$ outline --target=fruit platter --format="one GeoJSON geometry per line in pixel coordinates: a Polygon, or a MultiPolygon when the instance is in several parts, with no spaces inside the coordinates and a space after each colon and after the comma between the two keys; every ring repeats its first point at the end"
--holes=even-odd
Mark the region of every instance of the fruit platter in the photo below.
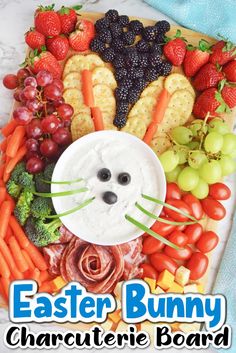
{"type": "MultiPolygon", "coordinates": [[[[221,201],[230,199],[231,191],[224,183],[224,178],[236,170],[236,137],[232,131],[236,101],[236,46],[224,38],[214,39],[178,26],[171,26],[166,20],[158,21],[129,17],[111,9],[104,14],[82,12],[79,6],[56,9],[52,6],[40,7],[34,12],[34,26],[24,35],[27,48],[25,61],[16,73],[7,74],[3,80],[4,86],[12,91],[14,102],[8,123],[1,129],[0,158],[0,281],[1,306],[8,307],[9,285],[15,280],[31,279],[37,282],[39,292],[58,293],[68,282],[77,281],[92,293],[112,293],[117,299],[117,308],[101,326],[107,330],[125,331],[128,325],[122,320],[121,303],[122,282],[131,279],[144,279],[153,294],[176,293],[204,293],[207,283],[207,271],[214,256],[214,250],[221,240],[216,224],[226,216],[226,210],[221,201]]],[[[175,323],[170,325],[172,330],[195,331],[199,324],[175,323]]],[[[137,325],[138,329],[149,331],[152,324],[146,321],[137,325]]],[[[71,326],[86,328],[87,324],[78,323],[71,326]]]]}

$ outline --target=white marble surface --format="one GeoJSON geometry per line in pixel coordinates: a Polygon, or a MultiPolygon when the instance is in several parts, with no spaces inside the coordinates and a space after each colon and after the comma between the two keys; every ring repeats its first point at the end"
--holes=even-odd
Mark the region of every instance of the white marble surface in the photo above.
{"type": "MultiPolygon", "coordinates": [[[[18,68],[19,63],[23,62],[25,50],[24,34],[33,22],[33,13],[38,4],[49,5],[54,1],[37,0],[0,0],[0,80],[7,73],[14,73],[18,68]]],[[[89,0],[75,1],[67,0],[66,2],[61,0],[54,2],[59,9],[61,5],[74,5],[79,3],[83,4],[83,11],[104,12],[110,8],[116,8],[120,13],[154,19],[168,19],[167,17],[152,8],[141,0],[89,0]]],[[[220,262],[231,226],[232,222],[232,217],[234,212],[233,207],[236,199],[235,186],[235,175],[227,179],[227,183],[235,195],[228,201],[224,203],[227,209],[227,217],[219,224],[218,233],[221,239],[220,243],[215,251],[213,256],[209,274],[209,290],[214,281],[220,262]]],[[[8,91],[0,84],[0,128],[8,120],[12,102],[12,94],[8,91]]],[[[4,330],[7,326],[6,322],[7,318],[6,312],[0,311],[0,337],[3,337],[4,330]]],[[[12,351],[3,346],[2,340],[0,340],[0,351],[3,353],[11,352],[12,351]]],[[[35,331],[46,328],[39,325],[30,324],[31,328],[35,331]]],[[[56,352],[66,352],[65,348],[61,348],[56,352]]],[[[169,350],[169,352],[180,352],[175,350],[169,350]]],[[[184,350],[180,351],[184,353],[188,351],[184,350]]],[[[169,19],[172,24],[174,22],[169,19]]]]}

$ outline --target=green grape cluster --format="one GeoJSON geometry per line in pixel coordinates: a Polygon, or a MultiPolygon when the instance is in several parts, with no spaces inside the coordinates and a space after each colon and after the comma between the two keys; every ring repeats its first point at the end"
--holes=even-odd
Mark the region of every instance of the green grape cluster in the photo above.
{"type": "Polygon", "coordinates": [[[236,169],[236,163],[234,159],[236,156],[236,135],[230,132],[229,126],[220,118],[214,118],[209,122],[198,119],[193,121],[187,126],[180,126],[173,128],[170,134],[172,145],[168,150],[161,154],[160,159],[168,182],[176,182],[182,190],[190,192],[199,199],[203,199],[208,195],[209,189],[209,184],[213,184],[220,181],[222,177],[233,173],[236,169]]]}

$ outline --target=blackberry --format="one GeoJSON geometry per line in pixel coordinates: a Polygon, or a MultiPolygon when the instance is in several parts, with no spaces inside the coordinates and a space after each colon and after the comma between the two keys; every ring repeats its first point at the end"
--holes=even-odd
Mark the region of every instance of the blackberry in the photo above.
{"type": "Polygon", "coordinates": [[[158,33],[157,28],[154,26],[148,26],[144,28],[142,34],[144,39],[146,39],[148,41],[154,41],[158,33]]]}
{"type": "Polygon", "coordinates": [[[165,43],[164,34],[160,33],[158,34],[157,35],[155,41],[157,44],[164,44],[165,43]]]}
{"type": "Polygon", "coordinates": [[[157,52],[155,53],[161,56],[163,52],[162,47],[160,44],[153,42],[151,48],[151,52],[157,52]]]}
{"type": "Polygon", "coordinates": [[[148,65],[148,54],[142,53],[143,54],[139,55],[139,66],[142,68],[146,68],[148,65]]]}
{"type": "Polygon", "coordinates": [[[170,25],[168,21],[164,20],[160,21],[158,21],[155,25],[159,33],[165,33],[169,31],[170,29],[170,25]]]}
{"type": "Polygon", "coordinates": [[[133,83],[131,79],[129,78],[124,78],[120,83],[120,87],[125,87],[123,88],[128,89],[132,87],[133,83]]]}
{"type": "Polygon", "coordinates": [[[98,39],[105,43],[110,44],[112,40],[112,35],[109,29],[104,29],[106,30],[101,31],[98,36],[98,39]]]}
{"type": "Polygon", "coordinates": [[[105,29],[109,28],[110,22],[108,18],[104,17],[105,18],[102,18],[96,21],[95,26],[95,28],[98,33],[105,29]]]}
{"type": "Polygon", "coordinates": [[[121,101],[117,103],[116,112],[118,114],[122,113],[127,114],[129,110],[129,104],[125,101],[121,101]]]}
{"type": "Polygon", "coordinates": [[[141,91],[146,87],[146,83],[147,84],[145,79],[143,78],[138,78],[134,80],[133,85],[136,89],[137,87],[137,90],[141,90],[141,91]]]}
{"type": "Polygon", "coordinates": [[[118,113],[120,114],[116,114],[115,119],[114,117],[113,124],[118,128],[122,128],[126,125],[127,119],[127,115],[124,113],[118,113]]]}
{"type": "Polygon", "coordinates": [[[128,103],[133,104],[139,99],[140,94],[140,90],[139,90],[135,88],[133,89],[131,89],[128,94],[128,103]]]}
{"type": "Polygon", "coordinates": [[[112,22],[116,22],[118,20],[119,16],[119,15],[118,11],[114,9],[112,9],[108,10],[105,14],[105,17],[109,19],[111,23],[112,22]]]}
{"type": "Polygon", "coordinates": [[[164,61],[163,63],[162,61],[161,74],[164,76],[168,76],[170,73],[172,69],[172,64],[170,62],[166,61],[164,61]]]}
{"type": "Polygon", "coordinates": [[[138,41],[136,45],[137,50],[140,52],[148,52],[150,48],[150,46],[148,42],[142,39],[138,41]]]}
{"type": "Polygon", "coordinates": [[[162,62],[162,59],[160,55],[156,52],[152,52],[149,56],[149,63],[151,67],[155,67],[162,62]]]}
{"type": "Polygon", "coordinates": [[[130,20],[129,26],[128,26],[130,30],[134,32],[136,35],[141,34],[141,33],[143,29],[143,24],[138,20],[132,20],[131,22],[130,20]]]}
{"type": "Polygon", "coordinates": [[[121,80],[128,75],[127,69],[122,67],[118,69],[117,69],[115,73],[115,77],[117,81],[120,81],[121,80]]]}
{"type": "Polygon", "coordinates": [[[128,67],[131,67],[138,66],[139,62],[139,56],[137,52],[135,51],[131,52],[130,52],[128,56],[126,58],[126,63],[128,67]]]}
{"type": "Polygon", "coordinates": [[[114,60],[115,56],[115,52],[113,48],[109,47],[110,48],[106,48],[102,53],[102,59],[106,62],[112,62],[114,60]]]}
{"type": "Polygon", "coordinates": [[[116,51],[121,52],[122,52],[122,51],[124,48],[124,44],[122,40],[118,38],[115,38],[112,42],[112,46],[116,51]]]}
{"type": "Polygon", "coordinates": [[[119,101],[125,101],[127,97],[128,93],[128,89],[124,87],[117,87],[115,90],[115,96],[118,102],[119,101]]]}
{"type": "Polygon", "coordinates": [[[146,81],[150,82],[156,80],[158,77],[159,76],[157,70],[154,68],[150,69],[146,69],[145,73],[145,77],[146,81]]]}
{"type": "Polygon", "coordinates": [[[125,45],[132,45],[134,43],[135,39],[136,36],[134,32],[130,31],[126,32],[125,31],[122,35],[122,39],[125,45]]]}
{"type": "Polygon", "coordinates": [[[139,68],[131,68],[129,71],[129,76],[131,79],[142,78],[144,75],[144,71],[143,69],[138,67],[139,68]]]}
{"type": "Polygon", "coordinates": [[[123,55],[119,54],[117,54],[114,59],[112,63],[113,65],[116,69],[121,68],[125,66],[125,59],[123,55]]]}
{"type": "Polygon", "coordinates": [[[91,41],[90,45],[90,49],[94,52],[96,52],[100,53],[104,51],[106,47],[105,44],[106,43],[104,43],[97,38],[95,38],[91,41]]]}
{"type": "Polygon", "coordinates": [[[129,17],[126,15],[121,15],[120,17],[119,15],[118,22],[118,23],[124,27],[126,27],[129,23],[129,17]]]}
{"type": "Polygon", "coordinates": [[[120,24],[116,23],[111,23],[110,26],[110,28],[112,35],[113,38],[119,37],[123,32],[123,30],[120,24]]]}
{"type": "Polygon", "coordinates": [[[162,61],[156,65],[155,68],[157,70],[158,74],[162,74],[162,68],[163,64],[162,61]]]}

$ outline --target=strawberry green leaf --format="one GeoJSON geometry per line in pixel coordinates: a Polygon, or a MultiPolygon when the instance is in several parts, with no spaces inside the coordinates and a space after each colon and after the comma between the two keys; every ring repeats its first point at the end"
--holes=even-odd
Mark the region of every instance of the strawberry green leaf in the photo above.
{"type": "Polygon", "coordinates": [[[186,48],[187,50],[192,51],[196,49],[197,48],[192,45],[193,44],[188,44],[186,48]]]}
{"type": "Polygon", "coordinates": [[[198,47],[201,51],[205,52],[205,51],[209,52],[210,48],[210,43],[207,41],[203,39],[202,38],[199,42],[199,46],[198,47]]]}
{"type": "Polygon", "coordinates": [[[80,5],[76,5],[71,8],[74,9],[76,11],[78,11],[84,6],[80,5]]]}
{"type": "MultiPolygon", "coordinates": [[[[226,83],[226,79],[223,79],[219,82],[218,87],[219,92],[221,92],[226,83]]],[[[223,99],[221,98],[223,97],[219,97],[219,94],[218,97],[219,99],[215,98],[219,101],[221,102],[222,102],[223,99]],[[220,99],[221,99],[221,101],[219,100],[220,99]]]]}

